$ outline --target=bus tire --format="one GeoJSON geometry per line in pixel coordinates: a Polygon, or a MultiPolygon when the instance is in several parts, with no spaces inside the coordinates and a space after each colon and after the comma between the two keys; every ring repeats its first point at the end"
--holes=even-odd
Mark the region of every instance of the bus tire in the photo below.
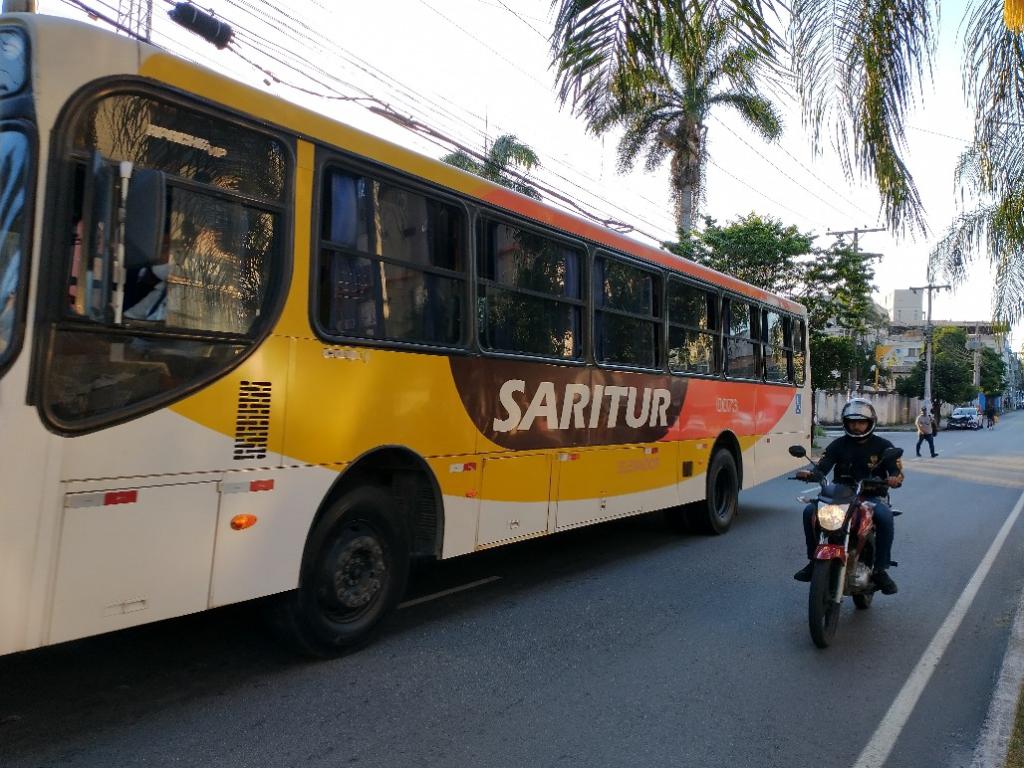
{"type": "Polygon", "coordinates": [[[334,502],[315,525],[308,539],[297,589],[280,597],[274,616],[276,628],[286,641],[303,654],[321,658],[336,657],[363,647],[373,636],[404,594],[410,562],[408,540],[393,497],[380,487],[366,486],[351,490],[334,502]]]}
{"type": "Polygon", "coordinates": [[[710,534],[719,535],[726,533],[732,524],[738,509],[739,478],[735,460],[731,452],[725,448],[719,448],[713,455],[707,471],[705,500],[692,505],[688,511],[689,521],[694,528],[710,534]]]}

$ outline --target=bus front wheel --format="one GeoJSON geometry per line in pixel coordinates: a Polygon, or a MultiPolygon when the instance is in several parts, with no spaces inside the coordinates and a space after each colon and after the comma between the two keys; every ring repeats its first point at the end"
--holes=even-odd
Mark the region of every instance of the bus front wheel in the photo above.
{"type": "Polygon", "coordinates": [[[350,491],[334,502],[313,528],[307,543],[298,589],[280,597],[274,622],[287,640],[303,654],[319,657],[333,657],[355,650],[367,643],[403,595],[409,571],[409,557],[407,537],[392,497],[382,488],[364,487],[350,491]]]}

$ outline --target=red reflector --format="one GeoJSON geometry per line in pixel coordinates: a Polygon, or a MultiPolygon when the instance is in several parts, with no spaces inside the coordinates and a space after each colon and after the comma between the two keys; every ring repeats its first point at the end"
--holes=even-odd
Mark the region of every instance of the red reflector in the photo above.
{"type": "Polygon", "coordinates": [[[477,464],[473,462],[468,462],[470,463],[465,463],[463,468],[465,472],[475,471],[477,467],[477,464]]]}
{"type": "Polygon", "coordinates": [[[233,517],[230,522],[230,525],[233,530],[242,530],[251,527],[256,524],[258,518],[254,515],[250,514],[241,514],[233,517]]]}
{"type": "Polygon", "coordinates": [[[265,480],[255,480],[250,482],[249,490],[254,492],[261,491],[271,491],[274,487],[274,479],[267,479],[265,480]]]}
{"type": "Polygon", "coordinates": [[[112,505],[136,503],[138,496],[138,490],[123,491],[109,492],[104,494],[104,505],[112,505]]]}

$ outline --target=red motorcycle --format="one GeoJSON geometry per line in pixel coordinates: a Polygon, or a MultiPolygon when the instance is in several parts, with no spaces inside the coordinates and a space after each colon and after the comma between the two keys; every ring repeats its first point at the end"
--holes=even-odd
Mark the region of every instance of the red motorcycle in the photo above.
{"type": "MultiPolygon", "coordinates": [[[[885,480],[870,477],[854,483],[829,483],[813,461],[809,481],[820,483],[820,494],[799,497],[803,503],[817,503],[816,515],[812,518],[819,540],[814,554],[808,606],[809,628],[813,642],[820,648],[828,647],[834,638],[838,627],[841,605],[844,595],[851,595],[858,610],[870,607],[876,587],[872,580],[875,545],[874,505],[869,499],[888,498],[889,489],[885,480]]],[[[879,463],[902,457],[903,449],[892,447],[885,450],[879,463]]],[[[788,453],[797,458],[807,458],[806,450],[801,446],[791,446],[788,453]]],[[[901,513],[893,508],[894,517],[901,513]]]]}

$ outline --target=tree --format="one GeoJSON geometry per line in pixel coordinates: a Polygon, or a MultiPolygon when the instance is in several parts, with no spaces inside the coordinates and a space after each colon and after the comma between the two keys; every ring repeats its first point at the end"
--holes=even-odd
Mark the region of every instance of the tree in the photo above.
{"type": "Polygon", "coordinates": [[[799,285],[793,296],[807,307],[810,328],[823,331],[826,327],[837,327],[852,336],[860,337],[880,323],[872,299],[874,271],[869,259],[841,239],[836,241],[828,248],[816,251],[814,258],[804,266],[799,285]]]}
{"type": "Polygon", "coordinates": [[[815,332],[810,338],[811,374],[811,385],[813,391],[840,391],[844,389],[847,382],[862,356],[854,340],[846,337],[830,336],[815,332]]]}
{"type": "Polygon", "coordinates": [[[707,159],[706,122],[713,109],[730,108],[753,130],[769,141],[782,134],[781,118],[772,102],[763,95],[757,81],[766,49],[750,36],[751,13],[724,8],[730,4],[652,0],[628,2],[562,0],[552,40],[559,99],[585,120],[589,129],[599,135],[619,126],[625,130],[617,148],[620,170],[629,171],[643,154],[647,170],[652,170],[671,157],[670,185],[678,229],[685,234],[693,228],[704,191],[704,170],[707,159]]]}
{"type": "MultiPolygon", "coordinates": [[[[973,385],[973,359],[966,346],[967,338],[966,331],[959,328],[939,328],[934,333],[933,342],[932,384],[933,412],[939,414],[942,403],[959,404],[973,400],[978,395],[978,388],[973,385]]],[[[921,359],[914,367],[908,376],[897,382],[897,391],[904,396],[923,398],[926,361],[921,359]]]]}
{"type": "Polygon", "coordinates": [[[730,35],[753,63],[766,68],[779,80],[792,80],[803,110],[805,125],[816,148],[823,134],[832,136],[848,176],[862,175],[875,180],[890,228],[924,230],[922,205],[915,185],[900,153],[905,149],[905,118],[925,72],[929,71],[938,3],[931,0],[846,0],[829,3],[811,0],[555,0],[559,10],[552,39],[552,57],[561,100],[583,115],[598,113],[619,84],[621,71],[656,72],[673,29],[697,17],[730,24],[730,35]],[[789,19],[786,39],[774,32],[779,19],[789,19]]]}
{"type": "Polygon", "coordinates": [[[682,232],[680,243],[665,244],[670,251],[722,272],[730,274],[774,293],[789,293],[802,280],[800,258],[812,252],[814,236],[808,233],[801,233],[796,226],[783,224],[780,220],[761,216],[752,212],[723,226],[706,216],[704,229],[688,238],[682,232]]]}
{"type": "Polygon", "coordinates": [[[995,351],[988,348],[981,348],[980,383],[981,390],[986,396],[986,400],[990,397],[996,397],[1002,394],[1007,388],[1006,371],[1006,364],[1001,355],[995,351]]]}
{"type": "Polygon", "coordinates": [[[489,147],[485,147],[484,155],[472,156],[463,149],[440,158],[443,162],[479,176],[532,198],[540,199],[540,193],[525,180],[524,172],[528,172],[539,165],[539,158],[532,148],[518,141],[517,136],[510,134],[505,134],[498,137],[489,147]]]}

